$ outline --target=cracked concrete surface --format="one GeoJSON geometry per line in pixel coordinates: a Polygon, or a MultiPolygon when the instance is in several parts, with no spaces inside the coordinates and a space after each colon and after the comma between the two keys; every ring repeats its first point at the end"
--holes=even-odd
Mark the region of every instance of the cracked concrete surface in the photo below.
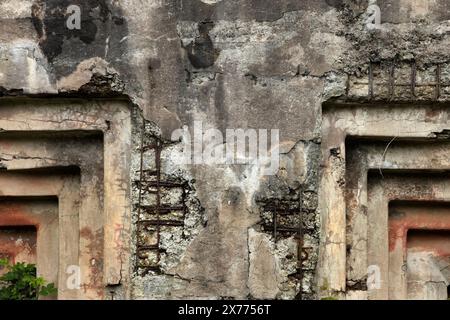
{"type": "MultiPolygon", "coordinates": [[[[0,99],[6,99],[0,110],[0,129],[31,132],[34,128],[84,131],[91,127],[104,134],[104,143],[114,147],[105,149],[105,180],[110,181],[101,196],[119,195],[120,201],[111,204],[105,217],[112,226],[106,235],[113,267],[104,269],[108,291],[123,283],[126,292],[114,292],[114,298],[262,298],[295,299],[301,292],[305,299],[356,294],[364,272],[358,267],[349,272],[345,263],[347,242],[361,242],[358,230],[365,231],[365,220],[357,218],[351,228],[355,233],[347,236],[344,189],[346,182],[346,135],[426,138],[449,129],[445,108],[450,98],[449,19],[449,1],[379,0],[382,24],[380,30],[368,31],[365,26],[367,0],[263,0],[164,0],[156,1],[74,0],[83,10],[81,30],[68,30],[65,25],[67,1],[49,0],[2,0],[0,6],[0,99]],[[170,139],[173,131],[185,125],[191,127],[195,121],[219,130],[242,128],[280,130],[281,157],[279,172],[269,177],[258,175],[256,168],[243,166],[220,167],[179,165],[180,145],[170,139]],[[137,226],[140,183],[148,176],[140,176],[141,162],[150,170],[155,158],[148,149],[141,160],[142,117],[149,121],[144,134],[163,142],[161,173],[163,180],[185,184],[180,190],[163,190],[163,204],[182,205],[186,211],[182,219],[177,211],[169,214],[182,225],[165,227],[160,235],[161,252],[156,270],[144,275],[139,272],[140,255],[135,251],[138,241],[151,243],[154,230],[140,231],[137,226]],[[305,228],[300,282],[298,263],[299,242],[293,234],[277,237],[263,227],[270,223],[270,212],[261,207],[261,201],[292,201],[305,228]],[[59,111],[50,117],[33,98],[25,107],[14,99],[41,97],[51,106],[53,98],[78,97],[97,112],[90,112],[67,101],[54,105],[59,111]],[[106,103],[86,101],[93,98],[124,99],[131,105],[132,112],[118,111],[117,117],[112,117],[106,103]],[[337,262],[325,257],[340,257],[337,262]],[[352,109],[352,103],[364,106],[352,109]],[[122,174],[116,178],[117,167],[122,174]]],[[[12,170],[33,165],[69,164],[77,155],[67,152],[51,158],[39,152],[15,154],[3,147],[0,151],[0,167],[12,170]]],[[[157,198],[145,192],[141,204],[153,206],[157,198]]],[[[147,252],[143,260],[151,265],[152,256],[147,252]]],[[[293,227],[299,221],[297,216],[290,221],[293,227]]],[[[434,168],[445,162],[437,158],[434,168]]],[[[64,138],[54,136],[61,145],[64,138]]],[[[418,164],[411,158],[408,166],[418,164]]]]}

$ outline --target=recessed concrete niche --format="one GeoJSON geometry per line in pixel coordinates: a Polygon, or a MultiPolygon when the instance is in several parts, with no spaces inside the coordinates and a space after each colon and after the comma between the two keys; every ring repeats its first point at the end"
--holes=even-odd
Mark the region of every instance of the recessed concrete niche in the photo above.
{"type": "MultiPolygon", "coordinates": [[[[416,230],[444,230],[450,227],[450,218],[447,214],[447,210],[437,205],[441,202],[448,201],[450,196],[448,192],[450,185],[448,175],[423,172],[416,173],[412,172],[397,174],[390,173],[379,179],[378,175],[372,178],[369,174],[368,193],[368,213],[367,262],[368,266],[379,266],[381,283],[379,288],[368,288],[368,295],[370,299],[406,299],[410,296],[420,297],[416,292],[419,288],[408,285],[408,279],[410,267],[407,245],[411,231],[416,230]],[[406,204],[400,204],[405,200],[410,202],[406,204]]],[[[423,264],[420,273],[427,274],[431,272],[432,262],[427,265],[423,264]]],[[[431,286],[426,290],[433,291],[437,288],[431,286]]],[[[419,295],[423,298],[433,295],[419,295]]],[[[438,287],[446,283],[436,283],[438,287]]],[[[420,245],[420,239],[415,242],[420,245]]],[[[425,288],[420,288],[420,291],[425,291],[425,288]]]]}
{"type": "Polygon", "coordinates": [[[130,220],[129,171],[131,123],[129,106],[125,101],[83,100],[28,99],[24,100],[0,100],[0,225],[0,253],[16,262],[23,261],[36,263],[38,274],[58,287],[57,299],[108,299],[112,294],[117,298],[127,298],[129,293],[128,271],[130,243],[130,220]],[[20,240],[21,246],[15,248],[11,242],[15,238],[20,240]]]}
{"type": "Polygon", "coordinates": [[[32,198],[12,197],[0,198],[0,251],[7,256],[11,263],[21,262],[32,263],[39,266],[39,273],[51,282],[58,283],[58,246],[59,232],[58,203],[57,198],[45,198],[36,197],[32,198]]]}
{"type": "Polygon", "coordinates": [[[448,131],[450,124],[448,106],[443,104],[409,105],[405,104],[371,105],[341,104],[324,106],[323,115],[322,167],[320,191],[320,206],[322,217],[322,243],[319,261],[319,286],[322,296],[334,296],[345,299],[447,299],[448,276],[445,271],[448,266],[448,254],[446,248],[450,247],[448,236],[450,217],[448,206],[450,198],[450,143],[448,131]]]}
{"type": "Polygon", "coordinates": [[[393,291],[398,293],[402,299],[447,299],[447,288],[450,278],[449,262],[450,240],[450,204],[445,202],[393,202],[390,207],[389,237],[390,257],[390,267],[394,268],[399,267],[399,272],[391,275],[399,277],[398,290],[393,291]]]}
{"type": "MultiPolygon", "coordinates": [[[[0,229],[0,244],[1,258],[7,258],[12,264],[17,261],[29,263],[36,263],[36,243],[37,233],[35,228],[31,226],[22,226],[6,227],[2,226],[0,229]]],[[[0,274],[4,274],[4,271],[0,270],[0,274]]]]}
{"type": "Polygon", "coordinates": [[[407,277],[408,299],[416,299],[445,300],[449,298],[447,290],[450,280],[450,232],[447,230],[443,231],[425,230],[412,230],[408,232],[407,245],[407,277]]]}

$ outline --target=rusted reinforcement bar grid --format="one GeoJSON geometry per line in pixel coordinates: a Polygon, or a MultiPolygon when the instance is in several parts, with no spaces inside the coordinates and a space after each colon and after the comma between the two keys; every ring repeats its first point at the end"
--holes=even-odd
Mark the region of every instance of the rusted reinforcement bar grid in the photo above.
{"type": "Polygon", "coordinates": [[[146,121],[143,120],[142,136],[140,150],[141,154],[139,190],[138,211],[137,227],[138,231],[137,244],[137,255],[139,260],[137,264],[138,270],[144,275],[152,271],[158,273],[160,272],[161,255],[164,251],[161,247],[161,232],[163,228],[172,227],[183,227],[186,214],[186,208],[185,203],[186,197],[185,184],[162,179],[161,166],[161,153],[165,144],[161,140],[155,137],[150,138],[151,142],[147,144],[145,135],[146,121]],[[174,205],[165,204],[162,200],[163,193],[170,193],[171,189],[178,189],[182,190],[181,202],[174,205]],[[149,152],[154,155],[154,169],[144,169],[145,157],[149,152]],[[153,194],[152,201],[145,201],[151,204],[144,204],[144,201],[149,199],[153,194]]]}
{"type": "MultiPolygon", "coordinates": [[[[410,87],[412,99],[416,97],[417,88],[424,87],[434,87],[435,89],[434,99],[438,100],[441,96],[442,87],[449,87],[450,83],[442,83],[442,65],[437,63],[434,77],[436,81],[432,82],[417,83],[417,65],[415,61],[410,62],[411,71],[410,80],[409,82],[396,82],[395,78],[397,67],[396,61],[392,61],[390,62],[384,62],[383,65],[388,66],[388,71],[389,73],[387,81],[383,82],[376,82],[374,71],[376,67],[380,67],[382,64],[377,62],[369,62],[368,87],[368,95],[370,99],[374,99],[374,91],[376,86],[387,87],[390,99],[393,99],[395,95],[395,87],[410,87]]],[[[355,82],[355,84],[366,84],[363,82],[355,82]]]]}
{"type": "Polygon", "coordinates": [[[296,298],[301,300],[303,292],[303,264],[307,255],[307,249],[312,249],[304,247],[304,238],[303,215],[301,204],[301,200],[267,200],[259,202],[264,212],[269,212],[273,215],[271,221],[263,220],[263,230],[266,231],[272,232],[275,242],[280,238],[290,237],[294,234],[297,241],[297,255],[298,259],[297,264],[297,273],[293,276],[298,279],[300,286],[299,292],[296,298]]]}

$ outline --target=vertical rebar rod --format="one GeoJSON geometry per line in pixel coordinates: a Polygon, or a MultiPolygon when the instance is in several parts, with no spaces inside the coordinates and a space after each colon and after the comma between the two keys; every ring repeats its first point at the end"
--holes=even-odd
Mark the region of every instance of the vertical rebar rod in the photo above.
{"type": "Polygon", "coordinates": [[[158,138],[156,142],[155,153],[156,175],[157,175],[156,180],[156,186],[157,190],[156,199],[156,204],[157,228],[157,264],[159,267],[160,261],[160,234],[161,220],[160,216],[161,196],[161,186],[160,188],[161,180],[161,162],[160,164],[161,158],[160,160],[161,152],[161,144],[158,138]]]}
{"type": "Polygon", "coordinates": [[[436,69],[436,88],[435,92],[436,92],[435,96],[437,101],[440,97],[441,93],[441,65],[439,64],[437,64],[436,69]]]}
{"type": "Polygon", "coordinates": [[[395,84],[395,63],[396,62],[392,61],[389,72],[389,98],[392,100],[394,98],[395,84]]]}
{"type": "Polygon", "coordinates": [[[369,62],[369,79],[368,94],[370,99],[373,99],[374,94],[374,90],[373,69],[373,62],[369,62]]]}
{"type": "Polygon", "coordinates": [[[278,214],[277,209],[273,211],[273,218],[274,228],[273,226],[274,240],[276,243],[277,239],[277,226],[278,214]]]}
{"type": "MultiPolygon", "coordinates": [[[[143,158],[144,150],[143,152],[144,146],[144,137],[145,133],[146,121],[144,117],[142,117],[142,128],[141,132],[140,153],[140,177],[139,184],[138,205],[137,230],[138,232],[136,245],[138,253],[136,258],[140,260],[139,252],[140,254],[140,247],[139,238],[141,231],[142,233],[141,226],[141,209],[142,197],[142,193],[143,185],[142,187],[143,177],[143,158]]],[[[136,263],[136,272],[139,268],[139,263],[140,262],[136,263]]]]}
{"type": "Polygon", "coordinates": [[[417,97],[416,96],[416,84],[417,70],[417,66],[415,61],[413,61],[411,65],[411,93],[413,98],[417,97]]]}

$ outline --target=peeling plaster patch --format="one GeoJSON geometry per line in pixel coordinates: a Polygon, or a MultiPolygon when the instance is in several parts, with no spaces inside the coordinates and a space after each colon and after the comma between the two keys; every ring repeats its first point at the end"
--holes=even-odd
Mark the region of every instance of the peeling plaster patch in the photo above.
{"type": "Polygon", "coordinates": [[[0,86],[11,89],[22,89],[26,93],[55,93],[56,89],[51,82],[51,76],[47,71],[49,68],[46,59],[35,42],[27,40],[18,40],[0,48],[0,69],[2,72],[0,79],[0,86]]]}
{"type": "Polygon", "coordinates": [[[30,0],[17,0],[13,1],[0,1],[0,19],[17,19],[30,17],[31,7],[34,1],[30,0]]]}
{"type": "Polygon", "coordinates": [[[429,0],[425,1],[421,0],[400,0],[399,9],[400,7],[400,14],[403,15],[408,16],[412,18],[425,17],[430,14],[431,10],[436,7],[437,1],[435,0],[429,0]]]}
{"type": "Polygon", "coordinates": [[[275,299],[279,291],[278,285],[281,281],[280,276],[280,267],[273,253],[274,251],[274,243],[270,241],[270,236],[257,232],[252,228],[248,230],[249,253],[249,277],[248,284],[252,297],[259,299],[275,299]]]}
{"type": "Polygon", "coordinates": [[[57,87],[59,91],[73,91],[77,90],[81,87],[89,82],[94,74],[101,75],[105,76],[109,74],[118,74],[118,72],[109,66],[108,62],[99,57],[95,57],[83,61],[79,64],[74,72],[68,76],[64,77],[57,81],[57,87]]]}
{"type": "Polygon", "coordinates": [[[44,87],[50,87],[50,84],[47,77],[41,77],[41,75],[45,75],[45,72],[41,66],[39,66],[35,59],[31,57],[27,57],[28,74],[29,92],[30,93],[37,93],[44,87]]]}
{"type": "Polygon", "coordinates": [[[347,87],[348,75],[334,72],[330,72],[326,77],[323,94],[323,100],[325,101],[342,96],[345,96],[347,87]]]}

